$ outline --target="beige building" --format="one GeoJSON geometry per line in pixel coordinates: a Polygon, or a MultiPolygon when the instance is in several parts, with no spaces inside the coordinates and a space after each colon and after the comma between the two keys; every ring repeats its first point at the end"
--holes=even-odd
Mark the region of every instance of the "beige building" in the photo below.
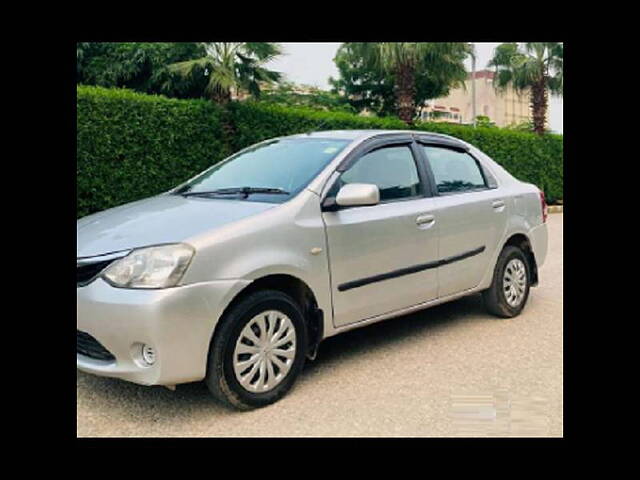
{"type": "MultiPolygon", "coordinates": [[[[520,95],[516,93],[514,89],[510,87],[503,91],[496,91],[493,84],[494,72],[487,70],[475,72],[476,102],[476,116],[488,116],[490,120],[500,127],[521,123],[532,120],[529,96],[527,91],[520,95]]],[[[447,97],[428,101],[423,108],[420,116],[425,121],[469,124],[473,123],[472,102],[472,74],[469,74],[469,78],[465,83],[465,88],[460,87],[452,90],[447,97]]]]}

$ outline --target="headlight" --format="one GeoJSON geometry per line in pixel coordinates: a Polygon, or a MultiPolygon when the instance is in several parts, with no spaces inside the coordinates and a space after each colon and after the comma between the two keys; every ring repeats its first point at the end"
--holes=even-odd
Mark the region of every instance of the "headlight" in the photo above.
{"type": "Polygon", "coordinates": [[[135,250],[125,257],[115,262],[104,271],[103,278],[115,287],[138,289],[156,289],[176,286],[183,276],[194,255],[195,251],[191,246],[184,244],[177,244],[145,248],[135,250]]]}

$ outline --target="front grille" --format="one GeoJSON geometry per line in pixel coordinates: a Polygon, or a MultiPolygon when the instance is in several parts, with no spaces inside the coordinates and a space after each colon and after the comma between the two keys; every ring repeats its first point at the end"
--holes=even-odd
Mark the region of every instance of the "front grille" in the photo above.
{"type": "Polygon", "coordinates": [[[82,287],[92,282],[105,268],[111,264],[115,260],[109,260],[85,265],[77,265],[77,287],[82,287]]]}
{"type": "Polygon", "coordinates": [[[87,333],[77,330],[77,353],[93,359],[105,361],[114,361],[115,357],[101,344],[93,337],[87,333]]]}

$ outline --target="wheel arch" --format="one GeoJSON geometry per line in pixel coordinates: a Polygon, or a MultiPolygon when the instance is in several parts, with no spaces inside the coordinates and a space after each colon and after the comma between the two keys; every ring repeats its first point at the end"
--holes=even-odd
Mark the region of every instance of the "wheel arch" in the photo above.
{"type": "Polygon", "coordinates": [[[521,249],[527,258],[530,267],[529,272],[530,277],[529,281],[531,286],[536,286],[538,283],[538,269],[536,260],[531,241],[527,235],[521,232],[517,232],[510,235],[503,244],[500,250],[501,251],[508,246],[513,246],[521,249]]]}
{"type": "MultiPolygon", "coordinates": [[[[221,319],[244,298],[254,292],[262,290],[275,290],[286,294],[294,299],[302,309],[305,321],[307,325],[309,339],[308,358],[315,359],[318,347],[324,336],[324,313],[318,306],[317,298],[310,286],[300,278],[290,274],[269,274],[253,280],[236,294],[226,306],[220,318],[221,319]]],[[[212,340],[219,330],[220,321],[218,321],[212,334],[212,340]]]]}

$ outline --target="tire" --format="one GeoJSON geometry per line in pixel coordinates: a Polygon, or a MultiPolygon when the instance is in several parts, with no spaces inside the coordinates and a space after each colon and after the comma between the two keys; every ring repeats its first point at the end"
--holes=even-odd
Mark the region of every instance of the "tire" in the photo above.
{"type": "Polygon", "coordinates": [[[527,302],[530,290],[530,267],[527,257],[521,249],[513,246],[507,246],[502,251],[497,261],[493,277],[492,283],[489,289],[483,292],[483,297],[485,306],[489,313],[502,318],[511,318],[520,314],[527,302]],[[515,289],[507,293],[505,279],[506,273],[511,279],[515,289]],[[522,265],[524,269],[524,279],[520,272],[519,265],[522,265]],[[522,281],[514,280],[512,279],[519,279],[522,281]],[[522,286],[522,291],[518,286],[522,286]]]}
{"type": "Polygon", "coordinates": [[[205,381],[212,394],[225,405],[241,410],[247,410],[263,407],[278,401],[292,388],[304,365],[308,343],[308,332],[301,309],[291,297],[279,291],[265,290],[249,294],[236,305],[223,317],[211,344],[209,353],[207,375],[205,381]],[[264,338],[275,337],[275,342],[270,343],[264,338]],[[281,352],[292,358],[286,358],[275,354],[281,352]],[[262,343],[250,340],[251,331],[254,339],[262,343]],[[285,340],[289,343],[276,344],[285,340]],[[246,366],[239,367],[245,361],[246,366]]]}

